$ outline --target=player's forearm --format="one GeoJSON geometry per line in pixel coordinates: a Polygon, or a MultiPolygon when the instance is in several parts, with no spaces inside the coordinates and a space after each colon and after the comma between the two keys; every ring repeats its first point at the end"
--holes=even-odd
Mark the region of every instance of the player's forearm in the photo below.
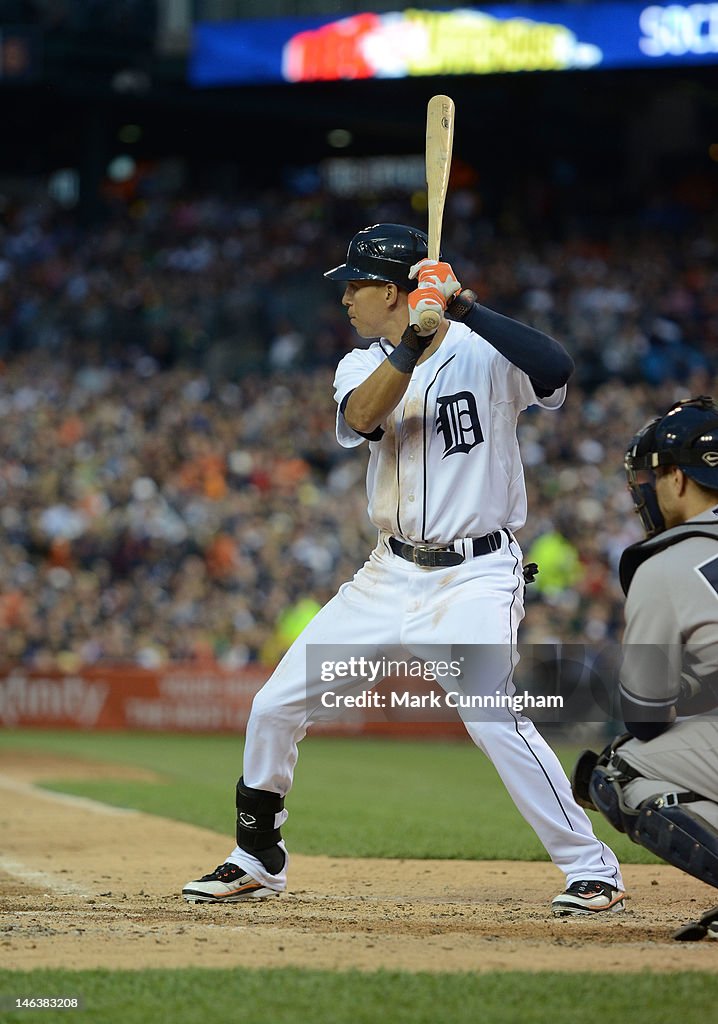
{"type": "Polygon", "coordinates": [[[343,411],[346,423],[354,430],[362,434],[371,434],[398,405],[407,389],[412,375],[400,372],[386,359],[376,370],[352,392],[343,411]]]}
{"type": "Polygon", "coordinates": [[[548,394],[566,384],[573,372],[574,364],[570,355],[558,341],[536,329],[474,303],[463,321],[476,333],[484,338],[506,358],[530,377],[532,382],[548,394]]]}

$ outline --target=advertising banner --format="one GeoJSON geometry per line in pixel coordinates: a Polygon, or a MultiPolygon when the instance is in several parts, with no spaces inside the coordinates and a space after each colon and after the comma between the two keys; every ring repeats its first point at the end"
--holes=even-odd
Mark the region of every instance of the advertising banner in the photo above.
{"type": "MultiPolygon", "coordinates": [[[[253,669],[231,671],[218,668],[176,664],[159,670],[117,666],[106,668],[86,668],[74,673],[28,671],[20,668],[0,670],[0,729],[33,728],[92,730],[132,730],[166,732],[243,734],[255,694],[268,678],[269,670],[253,669]]],[[[399,715],[370,716],[361,703],[349,711],[339,708],[311,726],[312,734],[345,735],[371,734],[430,735],[466,735],[455,711],[440,718],[421,709],[399,715]]],[[[417,693],[425,692],[425,684],[419,680],[414,688],[417,693]]]]}
{"type": "Polygon", "coordinates": [[[61,729],[127,729],[188,732],[240,732],[244,729],[254,695],[266,679],[267,673],[254,671],[230,672],[217,668],[174,665],[162,670],[149,670],[133,667],[87,668],[72,674],[34,672],[17,669],[0,672],[0,727],[41,727],[61,729]]]}
{"type": "Polygon", "coordinates": [[[718,3],[685,5],[611,2],[585,5],[555,3],[509,4],[429,10],[408,8],[384,14],[366,12],[340,18],[322,17],[201,23],[195,24],[189,74],[191,83],[201,87],[264,82],[300,82],[600,69],[715,63],[718,56],[718,3]]]}

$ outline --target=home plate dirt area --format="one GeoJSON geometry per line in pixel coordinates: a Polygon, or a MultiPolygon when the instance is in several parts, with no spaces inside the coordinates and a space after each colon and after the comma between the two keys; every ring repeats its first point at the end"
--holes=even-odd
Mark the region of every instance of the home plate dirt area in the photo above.
{"type": "Polygon", "coordinates": [[[152,778],[147,772],[57,756],[35,756],[11,751],[0,754],[0,958],[5,968],[27,970],[35,968],[262,967],[290,966],[340,970],[477,971],[638,971],[715,970],[716,942],[676,943],[670,938],[675,929],[716,903],[716,891],[668,866],[626,866],[625,874],[630,897],[625,914],[553,919],[548,904],[562,886],[562,875],[549,863],[346,859],[295,855],[291,857],[290,892],[264,902],[219,906],[186,904],[179,894],[183,883],[214,868],[228,851],[229,837],[168,820],[73,797],[45,792],[35,786],[37,779],[83,777],[152,778]]]}

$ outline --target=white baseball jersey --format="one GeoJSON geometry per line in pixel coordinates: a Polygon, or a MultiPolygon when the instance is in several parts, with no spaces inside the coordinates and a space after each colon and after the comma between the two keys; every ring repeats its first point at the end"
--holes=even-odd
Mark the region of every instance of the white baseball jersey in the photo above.
{"type": "MultiPolygon", "coordinates": [[[[382,440],[370,443],[370,459],[367,473],[368,513],[376,528],[415,543],[449,544],[458,538],[478,537],[504,527],[517,531],[526,520],[526,490],[516,431],[518,415],[531,403],[555,410],[565,401],[565,386],[544,399],[538,398],[527,375],[463,323],[452,322],[438,350],[414,369],[406,394],[384,423],[382,440]]],[[[340,361],[335,378],[335,397],[338,403],[362,382],[389,356],[393,346],[384,338],[363,349],[354,349],[340,361]]],[[[337,439],[342,446],[351,448],[364,441],[337,412],[337,439]]]]}

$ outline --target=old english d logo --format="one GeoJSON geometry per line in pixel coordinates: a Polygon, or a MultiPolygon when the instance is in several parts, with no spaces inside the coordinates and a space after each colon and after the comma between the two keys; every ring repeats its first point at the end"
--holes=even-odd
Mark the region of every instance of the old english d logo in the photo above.
{"type": "Polygon", "coordinates": [[[437,420],[437,432],[443,436],[445,448],[442,458],[458,453],[467,453],[484,440],[479,421],[475,398],[472,392],[465,391],[449,396],[437,398],[438,415],[437,420]]]}

